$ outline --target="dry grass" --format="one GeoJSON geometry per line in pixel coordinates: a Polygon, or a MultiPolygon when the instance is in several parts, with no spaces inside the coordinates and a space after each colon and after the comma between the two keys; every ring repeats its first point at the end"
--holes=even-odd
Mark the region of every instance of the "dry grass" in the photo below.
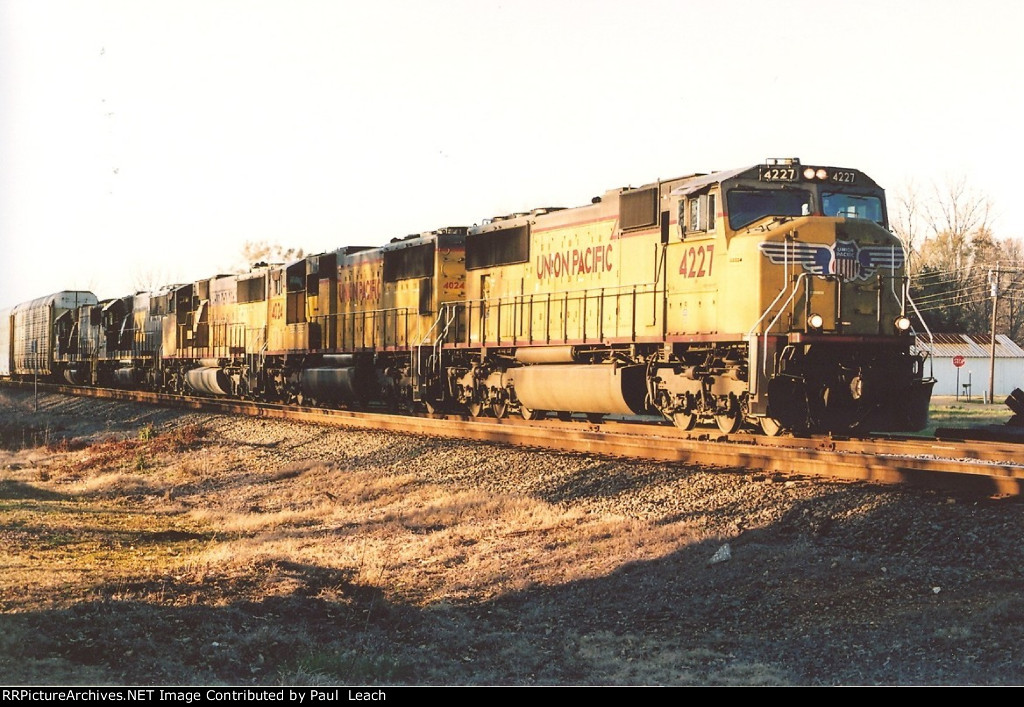
{"type": "MultiPolygon", "coordinates": [[[[873,534],[870,513],[882,513],[879,527],[911,522],[899,511],[887,519],[875,496],[819,491],[836,497],[830,510],[797,500],[806,483],[781,484],[651,467],[632,476],[606,460],[550,456],[547,467],[535,470],[532,490],[508,489],[490,476],[517,462],[484,447],[458,446],[444,451],[450,466],[441,477],[409,471],[437,452],[429,443],[368,433],[332,433],[328,450],[318,428],[212,418],[200,424],[188,415],[113,412],[84,429],[78,417],[29,414],[23,400],[0,397],[0,544],[0,684],[647,684],[784,685],[805,682],[808,675],[856,675],[869,684],[885,661],[865,658],[863,668],[843,650],[810,649],[809,639],[836,634],[863,645],[868,616],[885,607],[864,602],[864,596],[915,596],[913,582],[895,589],[888,581],[913,572],[885,558],[884,583],[863,562],[871,552],[900,544],[873,534]],[[668,488],[666,507],[658,513],[616,514],[612,500],[661,486],[668,488]],[[709,570],[706,561],[725,540],[743,537],[748,545],[742,569],[735,562],[709,570]],[[867,538],[817,546],[826,529],[842,526],[867,538]],[[688,497],[672,505],[680,474],[687,474],[688,497]],[[853,613],[834,615],[833,600],[853,613]],[[568,488],[588,490],[570,498],[568,488]]],[[[972,624],[923,620],[919,601],[910,612],[928,642],[983,644],[992,656],[1016,650],[1012,634],[1001,647],[984,626],[1015,624],[1024,611],[1013,580],[1002,595],[991,580],[971,593],[991,606],[972,624]]],[[[950,529],[943,553],[955,564],[956,531],[950,529]]],[[[930,521],[917,530],[932,543],[937,525],[930,521]]],[[[924,560],[930,599],[934,564],[924,560]]],[[[913,526],[899,531],[902,544],[914,539],[913,526]]],[[[961,551],[977,560],[974,543],[961,551]]]]}
{"type": "Polygon", "coordinates": [[[446,613],[456,607],[477,606],[539,587],[557,587],[602,577],[634,562],[667,556],[696,539],[680,522],[657,525],[560,506],[529,497],[433,485],[412,474],[335,463],[293,462],[251,469],[253,450],[214,440],[204,428],[191,424],[160,431],[147,424],[131,432],[87,442],[44,446],[46,457],[31,456],[40,449],[21,443],[0,474],[0,538],[7,548],[0,573],[0,601],[8,651],[0,647],[0,663],[9,681],[65,682],[127,680],[202,682],[210,679],[317,682],[398,680],[415,660],[338,637],[327,641],[311,626],[340,611],[363,643],[374,641],[374,621],[418,610],[446,613]],[[95,618],[124,614],[148,626],[147,637],[117,645],[134,660],[120,663],[108,654],[93,671],[79,672],[85,654],[105,650],[115,638],[95,626],[95,618]],[[197,631],[209,621],[221,638],[201,647],[191,633],[178,637],[184,656],[165,655],[153,645],[168,621],[197,631]],[[22,654],[13,648],[56,621],[80,626],[83,611],[94,627],[69,641],[62,629],[46,647],[22,654]],[[298,613],[284,643],[274,601],[298,613]],[[218,608],[226,614],[197,622],[178,611],[218,608]]]}

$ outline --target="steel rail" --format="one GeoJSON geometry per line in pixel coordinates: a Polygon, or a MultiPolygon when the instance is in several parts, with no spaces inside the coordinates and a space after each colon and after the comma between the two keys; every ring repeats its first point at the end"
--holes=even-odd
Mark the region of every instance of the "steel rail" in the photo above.
{"type": "Polygon", "coordinates": [[[757,435],[688,434],[668,425],[638,425],[630,423],[583,424],[435,415],[417,415],[285,406],[227,399],[180,396],[146,392],[40,384],[40,389],[67,394],[335,426],[523,446],[538,449],[634,459],[643,459],[738,470],[908,485],[1002,497],[1024,496],[1024,462],[1020,446],[971,441],[968,446],[927,439],[886,441],[825,438],[770,438],[757,435]]]}

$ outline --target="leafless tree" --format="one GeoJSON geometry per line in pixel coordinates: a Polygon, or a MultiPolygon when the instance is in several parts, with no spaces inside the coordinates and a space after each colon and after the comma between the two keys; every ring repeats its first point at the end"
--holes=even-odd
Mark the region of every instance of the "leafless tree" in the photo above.
{"type": "Polygon", "coordinates": [[[891,203],[891,219],[893,230],[903,243],[911,261],[911,272],[915,271],[925,263],[914,263],[915,257],[921,253],[927,241],[942,237],[942,249],[949,255],[942,264],[952,270],[961,271],[969,268],[972,236],[991,231],[992,204],[988,198],[970,187],[965,177],[957,177],[942,184],[932,183],[930,194],[925,194],[912,180],[898,191],[891,203]]]}
{"type": "Polygon", "coordinates": [[[138,267],[132,270],[131,281],[133,292],[151,292],[175,283],[175,278],[165,268],[155,267],[138,267]]]}
{"type": "Polygon", "coordinates": [[[992,205],[989,199],[969,186],[966,178],[960,177],[941,184],[933,183],[930,195],[926,197],[911,184],[897,196],[893,218],[894,228],[914,256],[909,263],[915,300],[936,331],[978,332],[986,331],[990,310],[987,279],[989,269],[1002,258],[1003,243],[996,238],[991,228],[992,205]]]}
{"type": "Polygon", "coordinates": [[[895,196],[890,205],[890,219],[893,230],[902,242],[911,268],[913,268],[918,250],[919,241],[924,230],[920,193],[915,183],[911,181],[904,186],[895,196]]]}
{"type": "Polygon", "coordinates": [[[1000,302],[997,319],[997,330],[1005,334],[1018,343],[1024,345],[1024,242],[1020,239],[1009,239],[1004,241],[999,263],[1000,267],[1000,302]]]}
{"type": "Polygon", "coordinates": [[[951,264],[959,271],[969,268],[970,247],[972,237],[982,233],[990,233],[990,220],[992,209],[990,200],[969,187],[965,176],[954,180],[947,181],[944,185],[933,184],[934,196],[923,205],[924,218],[932,235],[948,234],[950,244],[954,260],[951,264]]]}

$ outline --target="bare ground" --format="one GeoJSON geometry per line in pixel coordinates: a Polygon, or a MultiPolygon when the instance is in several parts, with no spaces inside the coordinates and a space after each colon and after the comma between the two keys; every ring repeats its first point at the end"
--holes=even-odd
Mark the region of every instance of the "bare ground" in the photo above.
{"type": "Polygon", "coordinates": [[[119,403],[45,396],[2,390],[0,405],[0,684],[53,684],[796,685],[1024,685],[1024,507],[1018,501],[957,497],[921,490],[770,476],[753,471],[623,461],[151,408],[119,403]]]}

